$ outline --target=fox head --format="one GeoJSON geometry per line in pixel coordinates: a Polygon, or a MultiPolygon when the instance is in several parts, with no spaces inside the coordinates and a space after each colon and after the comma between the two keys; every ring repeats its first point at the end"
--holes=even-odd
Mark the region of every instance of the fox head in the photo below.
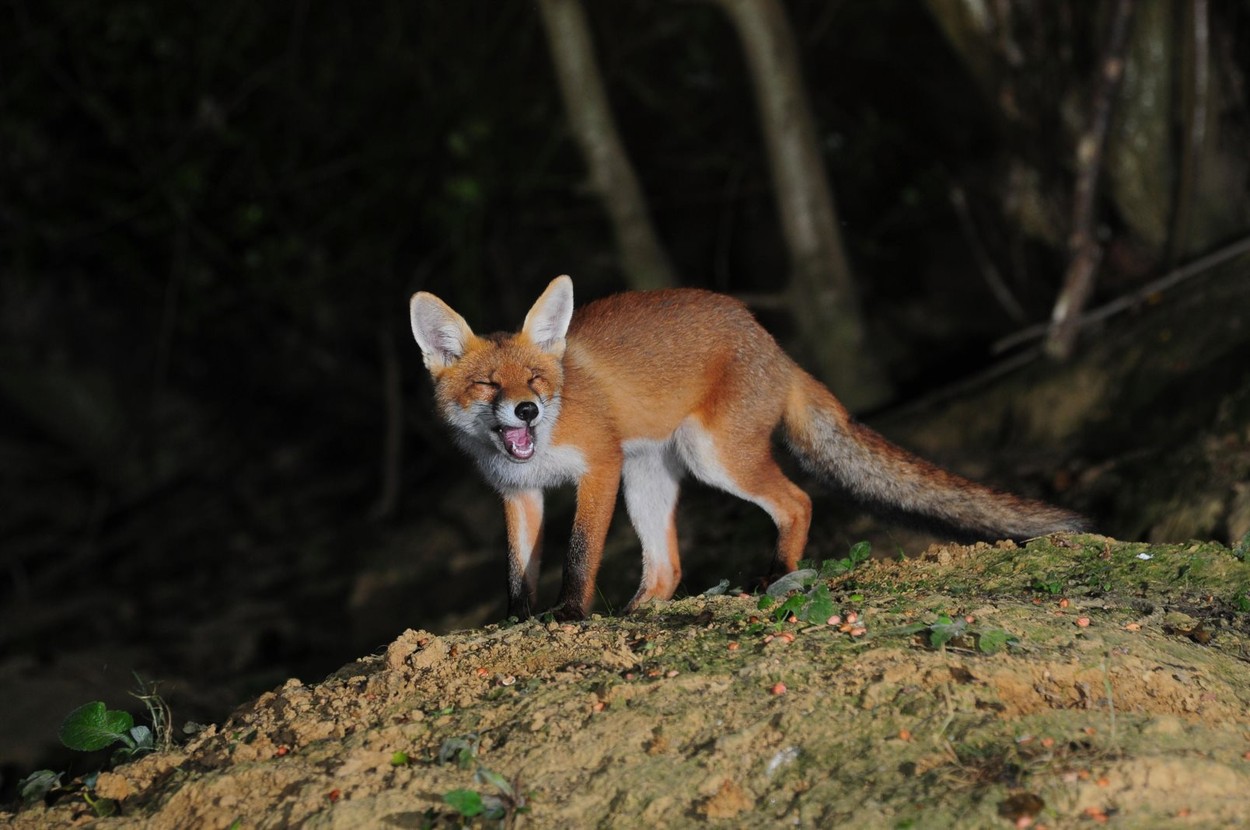
{"type": "Polygon", "coordinates": [[[436,401],[442,416],[452,427],[458,442],[481,462],[491,466],[503,461],[522,464],[531,460],[549,438],[559,408],[566,335],[573,311],[573,288],[570,276],[560,276],[552,281],[527,314],[520,332],[476,336],[463,318],[433,294],[418,291],[409,301],[413,334],[434,381],[436,401]]]}

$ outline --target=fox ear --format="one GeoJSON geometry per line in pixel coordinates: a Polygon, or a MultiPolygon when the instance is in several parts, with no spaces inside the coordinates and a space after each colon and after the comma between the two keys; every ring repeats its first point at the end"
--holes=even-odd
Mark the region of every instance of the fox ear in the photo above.
{"type": "Polygon", "coordinates": [[[414,337],[422,352],[426,368],[433,372],[448,368],[462,357],[473,334],[465,320],[436,296],[427,292],[417,292],[410,299],[411,324],[414,337]]]}
{"type": "Polygon", "coordinates": [[[563,275],[554,279],[528,312],[521,330],[541,349],[558,357],[563,355],[565,348],[565,338],[573,311],[573,283],[569,276],[563,275]]]}

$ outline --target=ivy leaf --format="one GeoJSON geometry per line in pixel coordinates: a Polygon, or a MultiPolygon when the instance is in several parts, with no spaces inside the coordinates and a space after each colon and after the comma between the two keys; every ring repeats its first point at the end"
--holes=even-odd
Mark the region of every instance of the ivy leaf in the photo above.
{"type": "Polygon", "coordinates": [[[19,793],[24,803],[28,805],[32,805],[44,799],[49,792],[60,787],[60,780],[63,774],[43,769],[34,772],[22,779],[18,783],[19,793]]]}
{"type": "Polygon", "coordinates": [[[150,751],[154,749],[154,738],[150,728],[144,725],[135,725],[129,731],[129,736],[134,742],[134,748],[138,750],[150,751]]]}
{"type": "Polygon", "coordinates": [[[813,588],[807,595],[808,603],[798,615],[800,619],[806,622],[823,623],[837,611],[829,592],[828,586],[822,583],[813,588]]]}
{"type": "Polygon", "coordinates": [[[117,742],[127,743],[130,738],[130,731],[134,726],[133,718],[128,712],[116,710],[107,710],[105,703],[101,701],[93,701],[74,710],[64,719],[58,736],[63,744],[72,749],[89,752],[105,748],[117,742]]]}
{"type": "Polygon", "coordinates": [[[849,559],[845,558],[841,560],[825,560],[821,565],[819,575],[822,579],[827,579],[836,577],[848,572],[851,568],[849,559]]]}
{"type": "Polygon", "coordinates": [[[783,622],[788,619],[791,613],[799,616],[806,602],[806,597],[801,594],[795,594],[787,599],[772,612],[773,618],[778,622],[783,622]]]}
{"type": "Polygon", "coordinates": [[[447,792],[443,796],[443,800],[462,816],[472,818],[482,813],[484,808],[481,795],[476,790],[458,789],[447,792]]]}

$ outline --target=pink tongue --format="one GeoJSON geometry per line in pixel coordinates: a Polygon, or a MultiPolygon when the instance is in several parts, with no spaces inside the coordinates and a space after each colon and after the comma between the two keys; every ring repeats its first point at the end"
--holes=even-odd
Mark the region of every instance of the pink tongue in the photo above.
{"type": "Polygon", "coordinates": [[[508,450],[513,456],[524,458],[533,453],[533,447],[527,427],[517,427],[515,428],[504,428],[503,433],[504,440],[508,450]]]}

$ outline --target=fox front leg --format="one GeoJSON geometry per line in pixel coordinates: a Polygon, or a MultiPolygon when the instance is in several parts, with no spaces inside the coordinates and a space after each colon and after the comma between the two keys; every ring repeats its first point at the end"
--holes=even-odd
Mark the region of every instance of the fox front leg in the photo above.
{"type": "Polygon", "coordinates": [[[576,514],[564,568],[562,586],[557,605],[550,611],[557,620],[578,620],[587,618],[593,598],[596,576],[601,560],[607,533],[615,507],[621,472],[621,465],[618,459],[615,464],[604,464],[583,476],[578,485],[576,514]]]}
{"type": "Polygon", "coordinates": [[[508,616],[523,619],[531,617],[536,598],[540,559],[543,513],[543,491],[535,489],[519,491],[505,494],[504,501],[508,543],[508,616]]]}

